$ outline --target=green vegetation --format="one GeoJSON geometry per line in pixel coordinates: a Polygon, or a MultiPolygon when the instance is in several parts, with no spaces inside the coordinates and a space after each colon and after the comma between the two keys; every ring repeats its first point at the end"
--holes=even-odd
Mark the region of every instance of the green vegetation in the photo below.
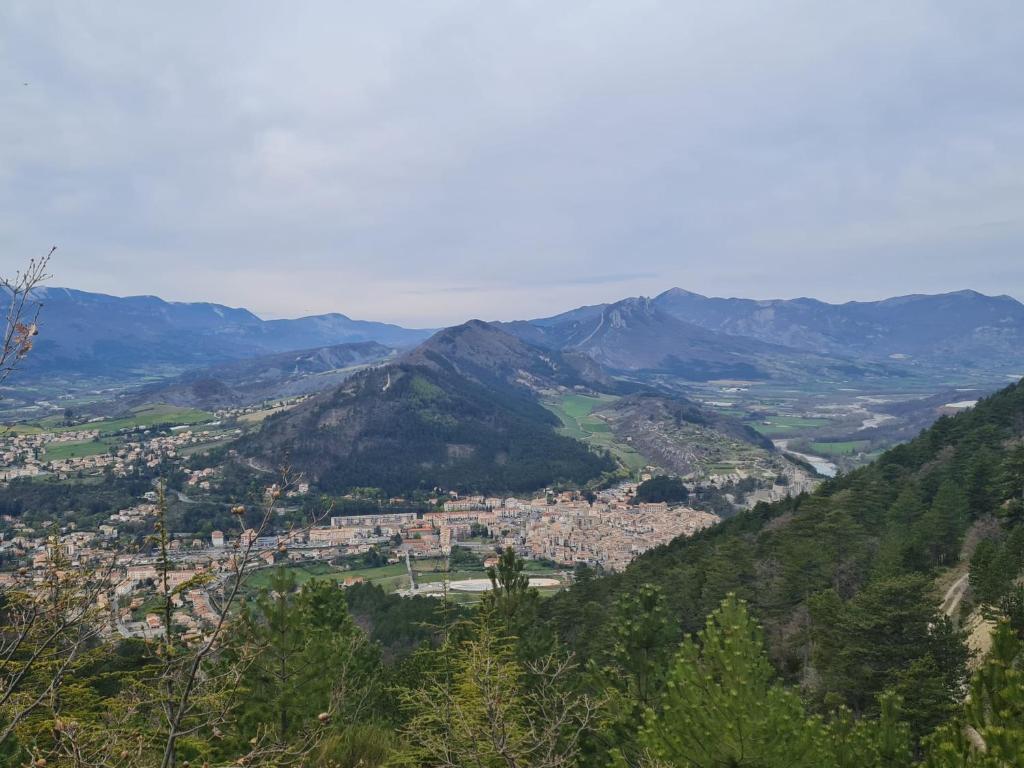
{"type": "Polygon", "coordinates": [[[125,478],[113,478],[93,477],[77,480],[59,481],[51,477],[17,479],[0,488],[0,515],[9,515],[29,525],[36,526],[54,522],[74,522],[80,529],[91,530],[108,519],[110,514],[134,505],[142,494],[152,489],[151,481],[143,475],[125,478]]]}
{"type": "Polygon", "coordinates": [[[757,508],[689,539],[679,540],[639,558],[624,574],[584,581],[542,605],[542,613],[584,664],[614,657],[617,614],[605,608],[652,585],[664,591],[664,610],[685,634],[701,630],[705,616],[731,592],[745,599],[764,625],[771,656],[784,683],[800,684],[809,710],[827,716],[842,703],[859,717],[880,717],[887,694],[901,699],[901,718],[916,740],[956,713],[967,659],[958,625],[960,614],[940,615],[934,579],[956,563],[968,528],[981,525],[985,538],[1006,544],[980,547],[976,553],[988,603],[997,607],[1024,566],[1015,501],[1024,495],[1024,462],[1015,463],[1016,422],[1024,415],[1024,385],[1015,386],[979,404],[973,412],[941,420],[916,440],[885,453],[877,463],[825,483],[817,493],[757,508]]]}
{"type": "Polygon", "coordinates": [[[781,438],[794,435],[798,432],[825,426],[830,422],[826,419],[778,415],[748,422],[749,425],[763,435],[770,438],[781,438]]]}
{"type": "Polygon", "coordinates": [[[843,441],[841,442],[810,442],[810,448],[813,453],[828,455],[848,455],[861,452],[870,445],[870,441],[843,441]]]}
{"type": "Polygon", "coordinates": [[[633,499],[633,503],[656,502],[679,503],[685,503],[689,497],[688,489],[678,477],[658,476],[639,484],[633,499]]]}
{"type": "MultiPolygon", "coordinates": [[[[287,566],[297,585],[301,586],[311,581],[325,581],[337,584],[349,579],[360,579],[368,584],[379,587],[387,594],[410,588],[407,567],[404,562],[372,566],[339,567],[323,563],[310,563],[287,566]]],[[[480,559],[475,558],[471,561],[452,562],[451,571],[445,558],[419,558],[412,561],[419,585],[437,583],[445,580],[452,581],[486,578],[487,573],[480,559]]],[[[269,587],[274,575],[274,569],[265,568],[255,571],[248,580],[247,587],[253,591],[269,587]]],[[[551,576],[555,570],[551,564],[531,560],[526,562],[525,571],[531,575],[551,576]]],[[[452,599],[468,602],[476,602],[479,598],[478,593],[453,594],[452,599]]],[[[544,590],[549,593],[553,590],[544,590]]]]}
{"type": "Polygon", "coordinates": [[[117,445],[119,441],[108,438],[100,438],[102,439],[79,442],[71,442],[51,443],[46,446],[43,458],[48,461],[57,461],[72,458],[78,458],[108,453],[113,446],[117,445]]]}
{"type": "Polygon", "coordinates": [[[11,427],[12,431],[23,434],[37,434],[44,431],[59,433],[99,430],[101,435],[112,434],[124,430],[162,426],[194,425],[213,420],[213,415],[207,412],[191,408],[184,408],[163,404],[149,404],[132,409],[131,415],[71,425],[64,425],[62,416],[52,416],[31,424],[21,424],[11,427]]]}
{"type": "Polygon", "coordinates": [[[616,441],[609,424],[599,417],[593,414],[593,410],[612,404],[620,398],[610,395],[601,395],[593,396],[574,394],[566,394],[555,400],[547,400],[542,404],[557,416],[562,425],[560,433],[602,450],[606,450],[631,472],[635,473],[648,465],[647,459],[627,444],[616,441]]]}
{"type": "MultiPolygon", "coordinates": [[[[371,582],[338,589],[330,581],[343,574],[394,573],[393,566],[340,571],[320,565],[258,573],[257,589],[197,681],[174,740],[166,736],[174,675],[197,664],[204,646],[109,641],[100,637],[61,674],[60,692],[15,723],[18,702],[43,700],[51,679],[42,667],[25,677],[16,675],[47,629],[32,633],[0,678],[19,689],[0,706],[0,753],[7,763],[55,766],[125,764],[143,767],[194,764],[568,768],[790,768],[1016,768],[1024,763],[1024,593],[1017,581],[1024,568],[1024,383],[987,399],[970,412],[941,420],[914,441],[885,453],[878,462],[822,484],[816,492],[744,512],[689,539],[678,540],[642,555],[623,573],[603,576],[581,565],[572,587],[545,601],[529,585],[527,565],[508,548],[488,574],[494,588],[472,608],[433,598],[402,598],[371,582]],[[989,652],[970,669],[963,618],[977,610],[997,621],[989,652]],[[961,602],[943,599],[943,586],[965,571],[961,555],[970,555],[970,589],[961,602]]],[[[0,608],[9,622],[19,615],[7,601],[0,608]]],[[[61,579],[51,579],[41,589],[60,589],[61,579]]]]}
{"type": "Polygon", "coordinates": [[[615,470],[615,463],[605,451],[594,450],[555,431],[558,420],[521,388],[496,384],[487,388],[451,370],[409,365],[366,371],[330,398],[315,400],[310,408],[273,415],[265,420],[259,435],[244,443],[242,448],[279,465],[286,462],[316,478],[320,488],[330,493],[343,493],[353,488],[372,486],[383,490],[388,496],[428,492],[436,486],[468,492],[527,493],[551,485],[583,485],[615,470]]]}

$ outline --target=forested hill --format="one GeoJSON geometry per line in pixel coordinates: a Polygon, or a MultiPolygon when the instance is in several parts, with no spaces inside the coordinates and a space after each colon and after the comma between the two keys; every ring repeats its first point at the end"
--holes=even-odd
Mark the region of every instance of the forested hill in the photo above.
{"type": "Polygon", "coordinates": [[[327,491],[338,492],[361,486],[379,487],[391,495],[428,491],[436,485],[465,491],[528,493],[559,482],[581,485],[615,469],[613,459],[555,431],[557,419],[521,387],[483,386],[456,371],[439,366],[414,365],[404,362],[360,373],[337,389],[310,400],[292,410],[268,419],[259,434],[242,444],[242,450],[275,467],[287,460],[327,491]]]}
{"type": "Polygon", "coordinates": [[[819,709],[843,701],[859,713],[874,713],[880,693],[891,690],[903,696],[908,719],[919,735],[949,716],[962,691],[966,653],[957,624],[961,614],[982,600],[997,606],[1024,564],[1024,530],[1020,500],[1024,487],[1024,383],[1018,383],[980,402],[972,411],[941,419],[913,441],[890,450],[871,465],[823,484],[816,493],[757,508],[689,539],[680,539],[643,555],[622,574],[593,579],[585,572],[572,589],[546,602],[543,611],[552,629],[584,659],[600,662],[614,657],[622,626],[655,626],[654,611],[669,618],[669,629],[649,634],[643,657],[667,664],[681,635],[702,629],[707,616],[730,591],[748,600],[755,615],[763,622],[772,660],[785,679],[800,686],[819,709]],[[970,590],[950,622],[941,617],[939,579],[951,569],[965,570],[971,565],[970,590]]]}

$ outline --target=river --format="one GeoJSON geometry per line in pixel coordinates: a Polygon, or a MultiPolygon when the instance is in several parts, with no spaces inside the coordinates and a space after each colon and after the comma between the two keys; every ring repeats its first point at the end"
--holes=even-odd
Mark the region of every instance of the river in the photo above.
{"type": "Polygon", "coordinates": [[[838,467],[833,463],[822,457],[807,454],[794,451],[788,449],[788,440],[782,439],[772,441],[776,448],[784,452],[792,455],[808,463],[820,474],[827,477],[835,477],[838,471],[838,467]]]}

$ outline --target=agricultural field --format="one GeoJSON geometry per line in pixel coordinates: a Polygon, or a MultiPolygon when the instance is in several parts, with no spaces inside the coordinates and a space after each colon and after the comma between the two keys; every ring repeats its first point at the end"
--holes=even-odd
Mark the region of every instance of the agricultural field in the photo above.
{"type": "Polygon", "coordinates": [[[593,412],[614,403],[619,398],[611,395],[590,396],[575,394],[568,394],[556,399],[545,401],[544,405],[556,415],[562,423],[560,432],[564,435],[580,440],[597,448],[608,450],[632,472],[637,472],[649,464],[646,458],[629,446],[615,441],[610,425],[593,412]]]}
{"type": "Polygon", "coordinates": [[[49,443],[44,450],[43,459],[47,461],[57,461],[72,458],[79,458],[107,453],[114,446],[118,444],[117,440],[109,438],[100,438],[102,439],[78,442],[56,443],[49,443]]]}
{"type": "Polygon", "coordinates": [[[766,437],[774,439],[794,436],[800,434],[806,434],[808,430],[813,430],[828,425],[831,420],[824,418],[815,418],[779,415],[746,422],[753,428],[766,437]]]}
{"type": "Polygon", "coordinates": [[[44,431],[59,433],[82,431],[99,430],[101,435],[113,434],[126,429],[147,428],[159,425],[191,425],[203,423],[213,419],[213,415],[208,412],[190,408],[184,408],[163,404],[151,404],[132,409],[130,415],[66,426],[62,423],[64,418],[58,415],[50,416],[33,423],[15,425],[10,428],[13,432],[21,434],[37,434],[44,431]]]}
{"type": "Polygon", "coordinates": [[[238,416],[238,421],[245,424],[258,425],[267,418],[272,415],[288,409],[295,406],[294,402],[293,404],[279,405],[273,406],[249,413],[238,416]]]}
{"type": "Polygon", "coordinates": [[[864,451],[870,445],[870,441],[864,440],[860,441],[822,442],[810,442],[810,448],[813,452],[826,455],[850,455],[864,451]]]}

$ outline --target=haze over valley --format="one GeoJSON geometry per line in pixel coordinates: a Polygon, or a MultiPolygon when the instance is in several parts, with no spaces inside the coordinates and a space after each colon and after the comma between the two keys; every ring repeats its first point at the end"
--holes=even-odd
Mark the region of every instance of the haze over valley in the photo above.
{"type": "Polygon", "coordinates": [[[65,3],[7,0],[0,16],[0,768],[1021,768],[1024,764],[1024,14],[1020,3],[611,2],[421,3],[65,3]]]}

